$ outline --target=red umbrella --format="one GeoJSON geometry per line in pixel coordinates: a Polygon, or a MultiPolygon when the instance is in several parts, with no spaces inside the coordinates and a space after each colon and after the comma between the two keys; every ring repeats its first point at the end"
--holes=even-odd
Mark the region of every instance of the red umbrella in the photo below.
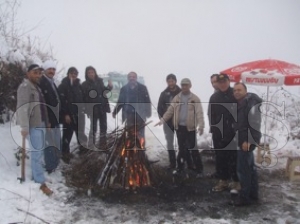
{"type": "MultiPolygon", "coordinates": [[[[260,60],[241,64],[230,68],[220,72],[227,74],[232,82],[236,82],[241,81],[246,84],[255,85],[267,86],[267,103],[269,98],[269,87],[272,86],[293,85],[300,85],[300,66],[283,61],[270,59],[260,60]]],[[[268,116],[267,115],[265,120],[264,149],[267,143],[266,144],[267,120],[268,116]]],[[[266,110],[268,111],[268,106],[266,110]]]]}
{"type": "Polygon", "coordinates": [[[287,85],[300,85],[300,66],[283,61],[270,59],[260,60],[241,64],[225,70],[220,72],[227,74],[232,82],[237,82],[242,80],[246,84],[256,85],[275,86],[280,86],[284,84],[287,85]]]}

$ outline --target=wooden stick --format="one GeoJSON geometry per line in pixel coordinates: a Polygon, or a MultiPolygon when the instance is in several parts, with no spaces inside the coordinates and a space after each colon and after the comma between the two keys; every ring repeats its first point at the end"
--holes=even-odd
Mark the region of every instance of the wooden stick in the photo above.
{"type": "Polygon", "coordinates": [[[19,208],[17,208],[17,210],[25,213],[28,215],[29,215],[43,222],[43,223],[50,224],[50,222],[48,222],[43,219],[39,217],[38,217],[32,213],[25,211],[19,208]]]}
{"type": "Polygon", "coordinates": [[[24,199],[25,200],[30,203],[30,200],[19,194],[15,192],[8,190],[4,188],[0,188],[0,190],[4,190],[11,193],[16,195],[24,199]]]}
{"type": "Polygon", "coordinates": [[[26,148],[25,150],[26,146],[25,138],[26,137],[22,136],[22,151],[21,166],[21,177],[17,179],[21,180],[20,181],[20,183],[24,182],[25,180],[25,168],[26,152],[26,148]]]}

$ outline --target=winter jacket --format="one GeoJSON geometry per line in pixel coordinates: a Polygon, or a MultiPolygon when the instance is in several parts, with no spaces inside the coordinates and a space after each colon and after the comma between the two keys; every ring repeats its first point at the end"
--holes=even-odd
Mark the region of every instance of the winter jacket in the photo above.
{"type": "Polygon", "coordinates": [[[44,96],[46,104],[47,104],[47,109],[49,121],[50,125],[51,123],[51,128],[57,127],[57,126],[60,122],[62,118],[61,109],[61,101],[60,96],[58,92],[58,90],[55,84],[54,85],[55,91],[53,88],[50,80],[48,80],[48,78],[44,76],[43,75],[40,81],[39,86],[44,96]],[[55,92],[56,89],[56,94],[55,92]]]}
{"type": "MultiPolygon", "coordinates": [[[[187,130],[190,131],[196,131],[197,127],[199,129],[204,129],[205,123],[204,125],[203,111],[200,99],[194,94],[192,93],[191,92],[188,101],[188,114],[186,123],[187,125],[187,130]]],[[[180,106],[182,93],[180,93],[174,97],[170,105],[167,110],[164,114],[161,120],[166,122],[172,118],[174,127],[176,131],[178,128],[179,120],[180,106]]]]}
{"type": "Polygon", "coordinates": [[[59,96],[60,94],[62,111],[63,116],[69,115],[74,120],[74,116],[78,116],[79,114],[84,113],[84,104],[83,93],[82,88],[80,84],[80,79],[75,79],[71,85],[71,80],[67,77],[65,77],[62,81],[58,88],[59,96]]]}
{"type": "Polygon", "coordinates": [[[43,121],[45,124],[49,124],[47,118],[48,116],[46,107],[44,103],[44,98],[41,102],[40,96],[42,96],[42,93],[38,86],[36,86],[31,82],[27,79],[24,79],[24,80],[20,85],[17,91],[17,124],[20,125],[21,129],[24,131],[29,131],[29,128],[40,127],[43,121]],[[44,113],[44,121],[43,119],[41,107],[43,107],[44,113]]]}
{"type": "Polygon", "coordinates": [[[213,94],[210,99],[209,104],[210,113],[209,114],[209,119],[211,127],[210,130],[216,140],[226,145],[231,142],[235,135],[234,124],[236,120],[237,110],[237,103],[233,95],[233,88],[229,87],[226,92],[218,91],[213,94]],[[222,121],[223,119],[223,123],[219,123],[222,121]]]}
{"type": "MultiPolygon", "coordinates": [[[[157,113],[158,111],[159,118],[163,117],[164,114],[167,110],[170,105],[171,102],[175,96],[181,92],[181,91],[180,87],[176,85],[174,92],[173,90],[172,92],[168,86],[160,95],[158,104],[157,109],[157,113]]],[[[173,123],[171,118],[167,123],[169,127],[173,127],[173,123]]]]}
{"type": "Polygon", "coordinates": [[[85,111],[90,117],[93,112],[93,108],[101,111],[106,113],[110,113],[110,108],[107,94],[112,88],[104,86],[103,79],[97,76],[96,76],[95,80],[92,80],[88,78],[86,73],[85,79],[87,80],[82,83],[82,86],[83,94],[85,105],[85,111]]]}
{"type": "Polygon", "coordinates": [[[260,106],[262,102],[262,100],[260,97],[253,93],[248,93],[244,99],[243,98],[241,102],[238,102],[238,107],[237,122],[235,125],[235,130],[238,131],[238,144],[240,148],[244,142],[248,142],[253,145],[251,145],[250,150],[252,150],[259,144],[261,136],[260,128],[261,126],[261,113],[259,109],[260,106]]]}
{"type": "Polygon", "coordinates": [[[142,84],[137,82],[136,88],[132,89],[131,88],[129,84],[127,84],[121,88],[118,101],[113,113],[115,116],[122,108],[122,120],[123,122],[130,116],[134,115],[134,113],[138,114],[137,119],[141,118],[143,123],[147,120],[145,119],[150,117],[152,113],[151,108],[151,102],[149,94],[146,86],[142,84]]]}

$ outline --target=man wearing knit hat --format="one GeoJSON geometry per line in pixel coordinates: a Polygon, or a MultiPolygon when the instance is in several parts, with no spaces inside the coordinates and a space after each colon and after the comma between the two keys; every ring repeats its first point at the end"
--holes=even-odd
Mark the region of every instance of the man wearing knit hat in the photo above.
{"type": "MultiPolygon", "coordinates": [[[[157,110],[159,117],[161,118],[167,110],[170,105],[171,102],[175,96],[181,92],[181,88],[177,85],[177,79],[175,75],[174,74],[170,74],[166,77],[167,87],[165,90],[161,92],[159,99],[157,110]]],[[[171,169],[175,169],[176,167],[176,154],[174,148],[174,126],[172,123],[172,119],[169,120],[169,121],[163,124],[163,128],[165,135],[169,157],[170,166],[168,167],[171,169]]]]}
{"type": "Polygon", "coordinates": [[[48,173],[52,172],[56,169],[58,165],[61,152],[61,137],[59,123],[61,101],[58,92],[54,79],[55,74],[56,70],[56,64],[51,60],[46,60],[43,64],[44,73],[40,81],[39,86],[44,96],[47,107],[48,117],[50,125],[50,130],[47,130],[46,137],[46,147],[44,151],[45,163],[45,168],[48,173]]]}

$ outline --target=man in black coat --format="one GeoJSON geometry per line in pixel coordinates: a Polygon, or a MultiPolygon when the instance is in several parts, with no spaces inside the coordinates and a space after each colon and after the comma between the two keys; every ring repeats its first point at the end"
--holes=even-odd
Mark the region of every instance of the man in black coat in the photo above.
{"type": "Polygon", "coordinates": [[[63,125],[64,123],[63,138],[62,150],[63,156],[63,160],[68,163],[72,156],[70,153],[70,142],[72,138],[73,132],[75,131],[77,139],[78,144],[80,145],[79,149],[84,153],[87,141],[87,137],[84,132],[85,128],[85,121],[83,92],[80,83],[80,79],[78,79],[78,71],[75,67],[71,67],[68,69],[67,76],[62,81],[58,89],[61,99],[62,103],[63,125]]]}
{"type": "Polygon", "coordinates": [[[255,168],[253,151],[259,143],[261,138],[260,125],[261,127],[261,113],[259,109],[262,102],[262,99],[253,93],[247,93],[247,88],[245,84],[241,83],[236,83],[234,86],[234,96],[238,103],[238,107],[237,122],[234,129],[238,132],[238,146],[239,150],[237,152],[237,171],[241,185],[240,194],[236,201],[231,201],[230,204],[236,206],[240,206],[249,205],[253,200],[256,201],[258,200],[258,184],[256,168],[255,168]]]}
{"type": "Polygon", "coordinates": [[[56,70],[56,64],[51,60],[46,60],[43,64],[44,73],[39,82],[39,86],[44,96],[45,102],[47,105],[48,118],[50,125],[51,130],[47,130],[46,137],[46,143],[47,145],[44,150],[45,166],[46,172],[50,173],[56,169],[58,165],[61,154],[61,135],[59,126],[61,113],[60,112],[61,104],[61,100],[59,95],[58,90],[54,81],[54,78],[56,70]]]}
{"type": "Polygon", "coordinates": [[[230,87],[230,82],[229,77],[225,74],[220,74],[217,78],[219,91],[215,92],[211,97],[209,102],[210,112],[209,116],[210,120],[210,128],[213,138],[214,148],[216,151],[216,167],[219,180],[217,184],[212,190],[217,192],[226,190],[230,188],[233,191],[230,193],[237,193],[240,188],[236,171],[237,149],[235,139],[234,140],[235,134],[234,125],[236,117],[237,110],[237,106],[236,101],[233,95],[233,88],[230,87]]]}
{"type": "Polygon", "coordinates": [[[94,146],[96,140],[97,126],[99,120],[100,132],[100,143],[105,145],[106,141],[105,142],[106,137],[107,127],[107,117],[106,113],[110,113],[110,108],[107,93],[112,89],[112,85],[110,81],[107,87],[104,86],[103,79],[98,76],[94,67],[88,66],[85,71],[85,80],[82,84],[83,93],[85,105],[85,111],[90,120],[89,144],[88,147],[90,148],[94,146]]]}
{"type": "MultiPolygon", "coordinates": [[[[157,110],[160,119],[161,118],[162,118],[164,114],[167,110],[170,105],[171,102],[176,95],[181,92],[181,91],[180,87],[175,83],[177,83],[177,79],[175,75],[173,74],[169,74],[166,78],[167,85],[168,85],[166,89],[160,94],[157,110]]],[[[167,144],[167,148],[169,156],[169,160],[170,164],[169,168],[171,169],[175,169],[176,167],[176,154],[174,148],[174,126],[172,120],[174,119],[170,119],[170,120],[164,123],[163,125],[163,129],[164,131],[167,144]]]]}
{"type": "Polygon", "coordinates": [[[134,126],[138,129],[138,138],[140,139],[145,137],[145,126],[146,119],[150,117],[152,113],[151,108],[151,103],[149,94],[146,86],[138,82],[137,81],[137,74],[134,72],[130,72],[128,75],[128,83],[121,88],[118,101],[116,106],[112,114],[114,119],[118,113],[122,108],[122,122],[126,122],[127,127],[134,126]]]}

